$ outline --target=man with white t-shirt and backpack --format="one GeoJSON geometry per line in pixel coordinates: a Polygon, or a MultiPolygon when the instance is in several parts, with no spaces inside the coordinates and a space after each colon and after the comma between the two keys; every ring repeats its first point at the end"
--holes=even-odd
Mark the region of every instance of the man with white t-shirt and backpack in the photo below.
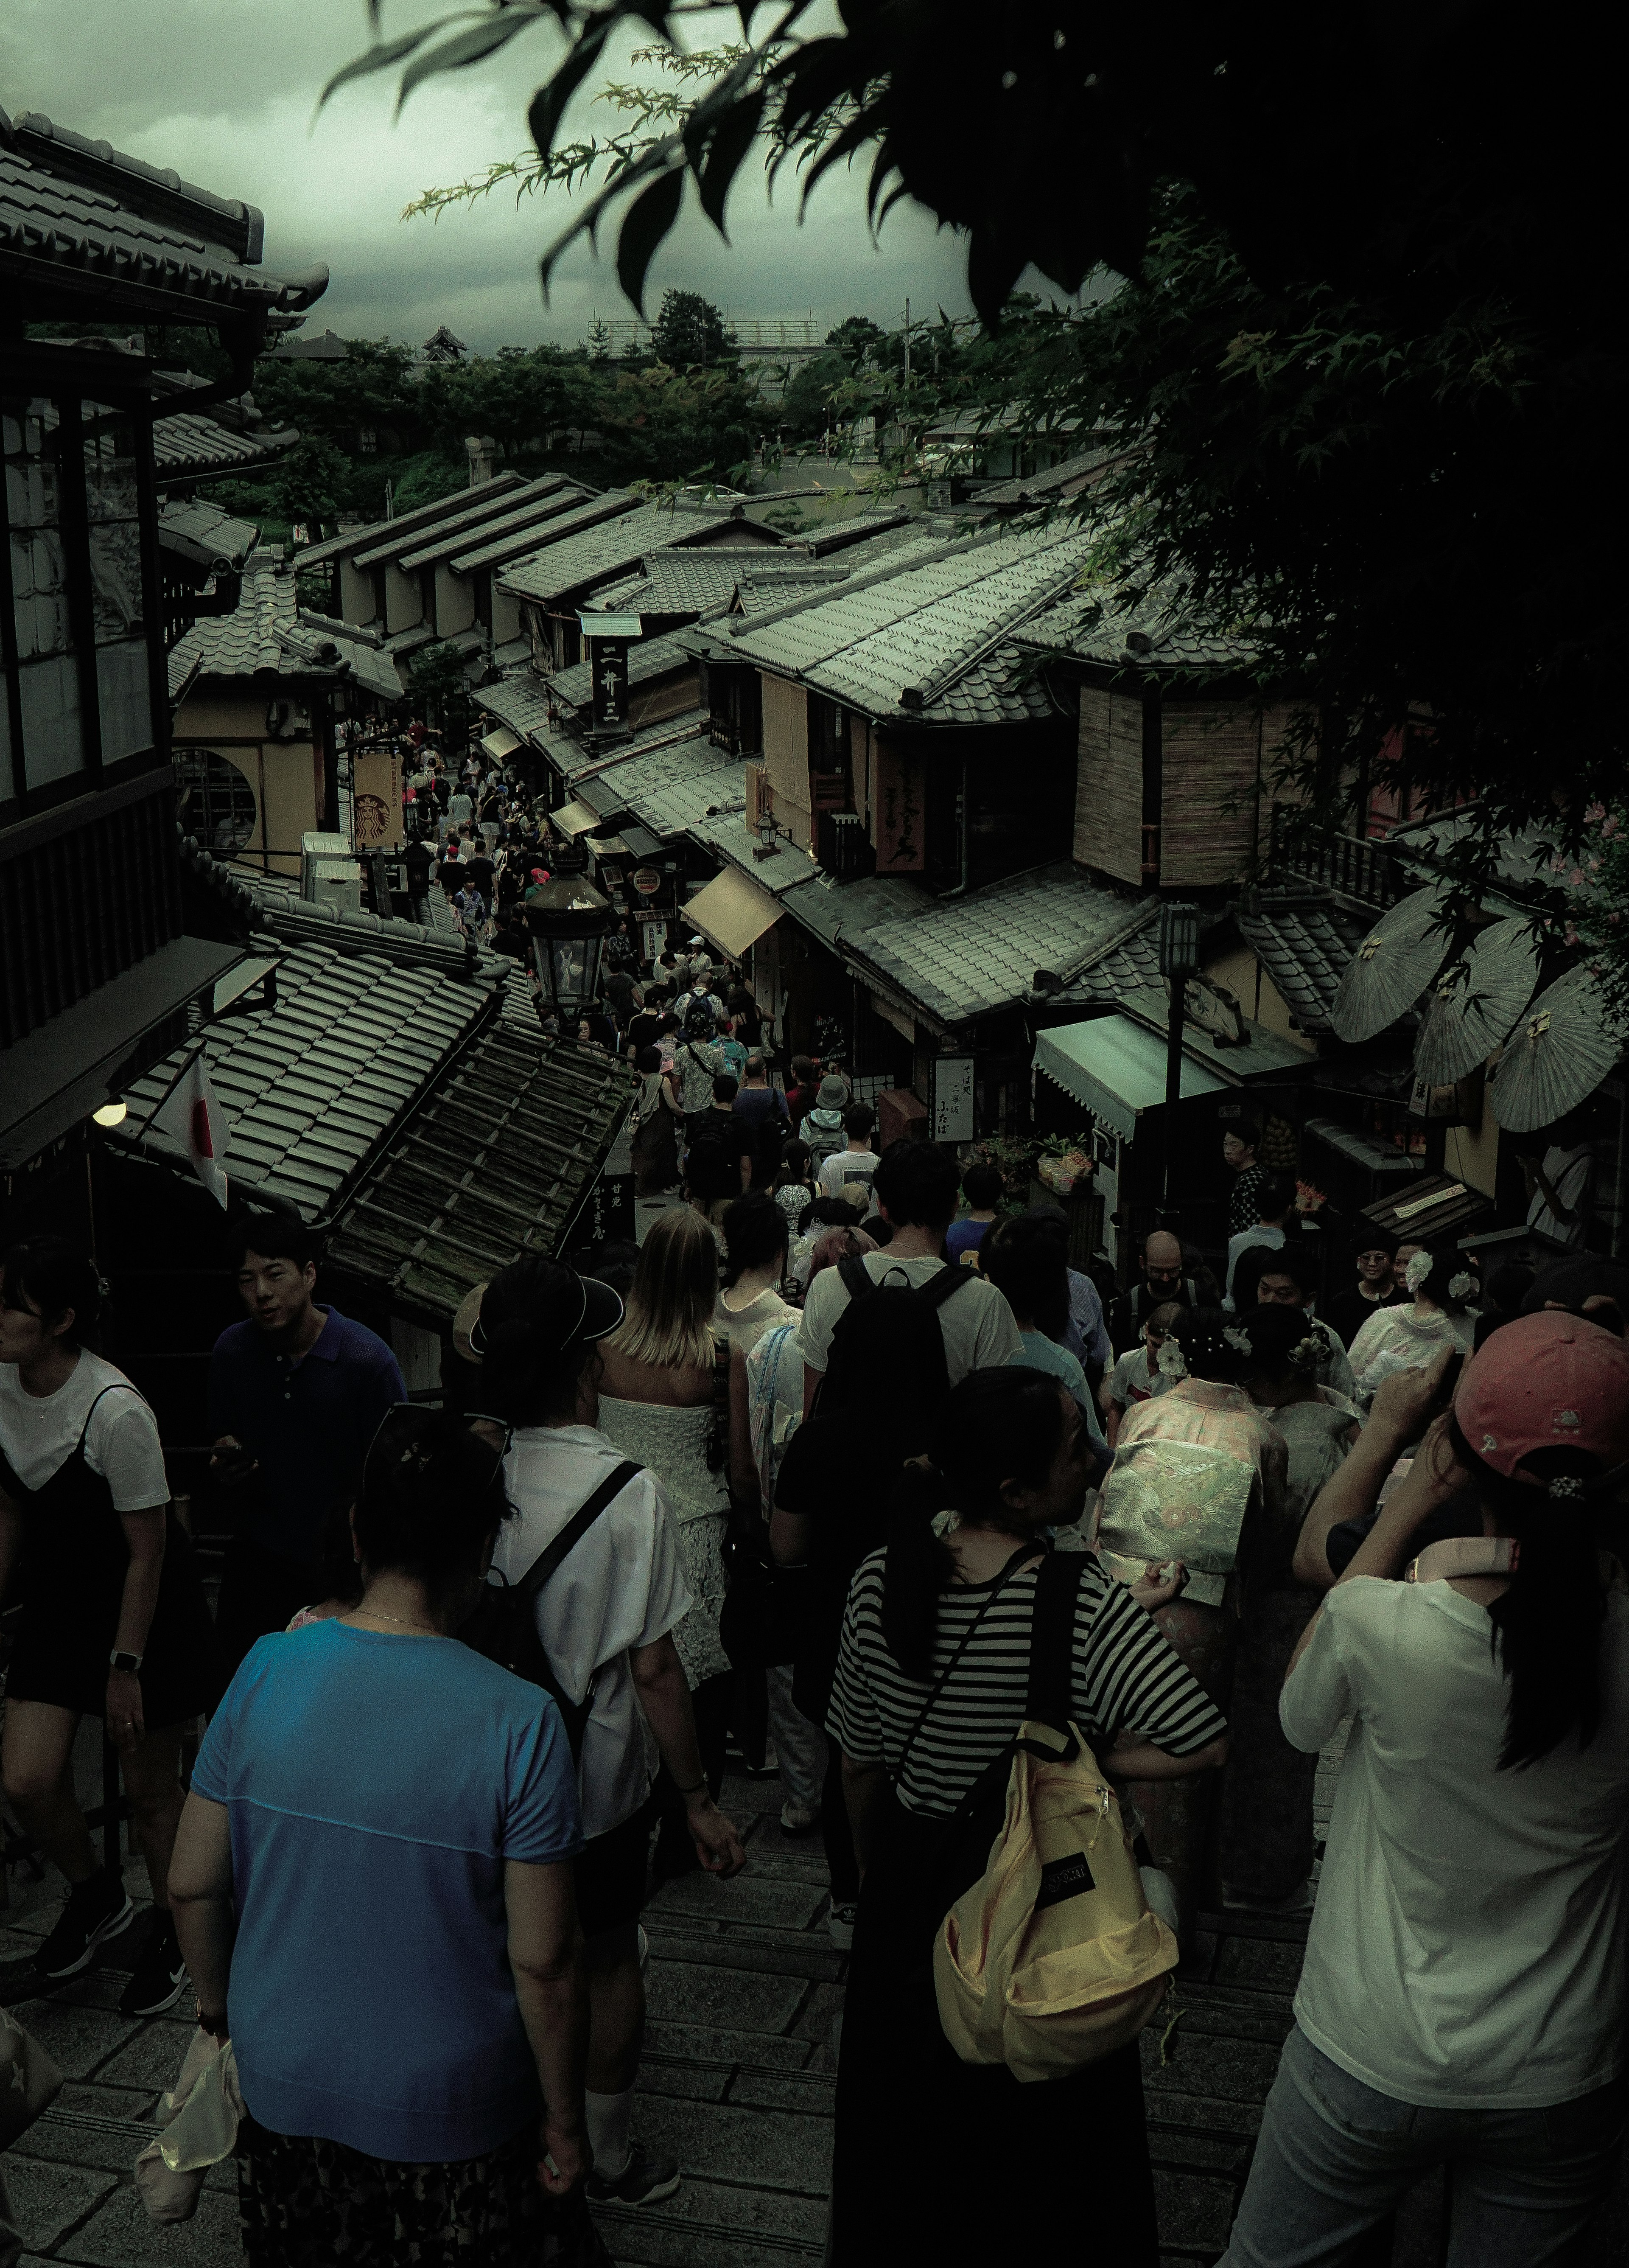
{"type": "Polygon", "coordinates": [[[466,1342],[481,1367],[481,1412],[510,1429],[504,1479],[518,1515],[500,1531],[490,1586],[531,1592],[547,1684],[556,1693],[577,1757],[585,1849],[574,1866],[590,1983],[591,2024],[585,2103],[595,2164],[587,2191],[593,2200],[644,2206],[671,2195],[679,2183],[676,2163],[644,2154],[629,2129],[645,2013],[639,1927],[654,1816],[650,1798],[658,1754],[679,1790],[701,1865],[720,1878],[735,1874],[745,1861],[735,1829],[711,1798],[701,1766],[690,1695],[671,1633],[692,1603],[666,1492],[654,1476],[626,1460],[598,1429],[598,1343],[621,1321],[622,1301],[609,1286],[550,1259],[531,1255],[507,1266],[484,1288],[466,1342]]]}
{"type": "Polygon", "coordinates": [[[886,1297],[906,1292],[924,1294],[934,1305],[943,1337],[949,1386],[975,1369],[1001,1366],[1023,1357],[1023,1341],[1008,1302],[1000,1292],[971,1270],[948,1270],[943,1255],[945,1234],[956,1211],[961,1174],[954,1157],[932,1143],[902,1139],[889,1145],[876,1167],[873,1187],[877,1212],[893,1231],[889,1245],[816,1274],[809,1285],[800,1336],[804,1367],[804,1410],[809,1415],[823,1378],[833,1360],[834,1336],[858,1284],[848,1280],[858,1267],[886,1297]]]}

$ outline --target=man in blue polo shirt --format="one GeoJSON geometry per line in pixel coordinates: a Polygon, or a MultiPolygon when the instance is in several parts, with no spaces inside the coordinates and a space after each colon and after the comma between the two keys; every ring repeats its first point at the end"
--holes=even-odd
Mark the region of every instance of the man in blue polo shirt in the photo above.
{"type": "Polygon", "coordinates": [[[213,1475],[238,1501],[237,1533],[226,1553],[216,1621],[223,1663],[229,1675],[260,1636],[283,1630],[298,1608],[312,1602],[326,1532],[351,1503],[367,1449],[386,1410],[407,1398],[400,1367],[389,1346],[374,1331],[313,1300],[316,1241],[296,1213],[280,1209],[246,1215],[235,1226],[231,1242],[238,1286],[249,1318],[224,1330],[213,1349],[209,1385],[213,1475]]]}

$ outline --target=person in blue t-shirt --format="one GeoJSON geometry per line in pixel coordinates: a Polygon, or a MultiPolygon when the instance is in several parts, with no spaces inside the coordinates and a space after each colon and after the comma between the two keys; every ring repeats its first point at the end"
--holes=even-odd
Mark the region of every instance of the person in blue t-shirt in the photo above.
{"type": "Polygon", "coordinates": [[[171,1897],[204,2030],[232,2042],[245,2105],[240,2191],[247,2259],[277,2268],[330,2268],[336,2259],[472,2258],[497,2268],[542,2259],[603,2264],[579,2186],[588,2169],[583,2097],[587,2008],[571,1865],[583,1845],[575,1765],[555,1701],[451,1636],[477,1602],[508,1506],[500,1453],[449,1415],[407,1406],[390,1414],[368,1452],[352,1521],[364,1584],[357,1608],[256,1643],[233,1680],[200,1750],[170,1872],[171,1897]]]}
{"type": "Polygon", "coordinates": [[[230,1254],[247,1319],[224,1330],[211,1352],[208,1414],[214,1450],[209,1473],[233,1500],[237,1531],[226,1552],[216,1616],[217,1646],[226,1675],[235,1669],[256,1638],[281,1630],[313,1596],[312,1583],[325,1529],[355,1494],[364,1454],[387,1410],[408,1398],[400,1371],[391,1348],[371,1329],[315,1302],[317,1244],[313,1233],[290,1207],[272,1207],[244,1215],[232,1229],[230,1254]]]}
{"type": "Polygon", "coordinates": [[[999,1167],[980,1163],[967,1167],[962,1176],[962,1196],[969,1210],[951,1224],[945,1239],[945,1256],[950,1263],[978,1266],[976,1256],[990,1226],[996,1219],[1004,1185],[999,1167]]]}

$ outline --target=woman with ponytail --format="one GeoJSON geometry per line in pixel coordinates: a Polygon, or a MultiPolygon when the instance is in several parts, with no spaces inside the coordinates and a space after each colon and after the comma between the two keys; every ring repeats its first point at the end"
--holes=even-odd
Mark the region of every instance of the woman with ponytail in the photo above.
{"type": "MultiPolygon", "coordinates": [[[[1048,1549],[1045,1531],[1075,1521],[1097,1465],[1082,1408],[1054,1376],[1015,1366],[969,1373],[949,1394],[923,1460],[897,1502],[889,1542],[862,1562],[849,1594],[826,1729],[838,1745],[862,1881],[847,1994],[837,2090],[831,2257],[847,2268],[922,2258],[944,2268],[998,2258],[1020,2230],[1026,2252],[1079,2250],[1082,2146],[1112,2173],[1116,2268],[1154,2268],[1157,2247],[1137,2052],[1134,2043],[1060,2081],[1020,2083],[1005,2066],[961,2063],[940,2029],[931,1950],[946,1911],[980,1871],[988,1851],[954,1826],[958,1808],[1011,1741],[1024,1713],[1038,1572],[1048,1549]]],[[[1160,1636],[1138,1597],[1087,1558],[1075,1599],[1071,1697],[1077,1723],[1107,1771],[1145,1778],[1190,1775],[1221,1763],[1227,1749],[1223,1720],[1160,1636]]]]}
{"type": "Polygon", "coordinates": [[[1353,2257],[1363,2236],[1434,2164],[1450,2166],[1449,2259],[1499,2268],[1572,2260],[1618,2167],[1629,2105],[1624,2032],[1629,1999],[1624,1856],[1629,1817],[1629,1624],[1618,1528],[1629,1470],[1629,1347],[1588,1320],[1557,1312],[1513,1320],[1468,1363],[1447,1408],[1450,1359],[1385,1379],[1364,1432],[1308,1518],[1326,1521],[1332,1493],[1351,1514],[1372,1508],[1401,1448],[1420,1449],[1297,1648],[1280,1699],[1283,1730],[1298,1749],[1319,1751],[1348,1715],[1356,1720],[1346,1750],[1295,2015],[1224,2268],[1267,2268],[1353,2257]],[[1483,1532],[1418,1546],[1424,1523],[1456,1496],[1479,1506],[1483,1532]]]}

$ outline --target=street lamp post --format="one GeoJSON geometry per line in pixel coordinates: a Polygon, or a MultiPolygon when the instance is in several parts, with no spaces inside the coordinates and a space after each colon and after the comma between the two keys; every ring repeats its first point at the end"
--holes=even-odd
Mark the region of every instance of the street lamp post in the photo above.
{"type": "Polygon", "coordinates": [[[1174,1214],[1171,1194],[1182,1064],[1182,1044],[1186,979],[1199,968],[1200,909],[1191,902],[1171,902],[1161,906],[1159,927],[1159,968],[1169,987],[1166,1081],[1159,1222],[1162,1227],[1171,1228],[1174,1214]]]}
{"type": "Polygon", "coordinates": [[[569,843],[556,853],[550,880],[528,890],[524,905],[544,1012],[554,1013],[561,1034],[575,1038],[577,1020],[591,1012],[599,997],[600,965],[605,942],[616,923],[615,909],[587,878],[587,855],[575,843],[569,843]]]}

